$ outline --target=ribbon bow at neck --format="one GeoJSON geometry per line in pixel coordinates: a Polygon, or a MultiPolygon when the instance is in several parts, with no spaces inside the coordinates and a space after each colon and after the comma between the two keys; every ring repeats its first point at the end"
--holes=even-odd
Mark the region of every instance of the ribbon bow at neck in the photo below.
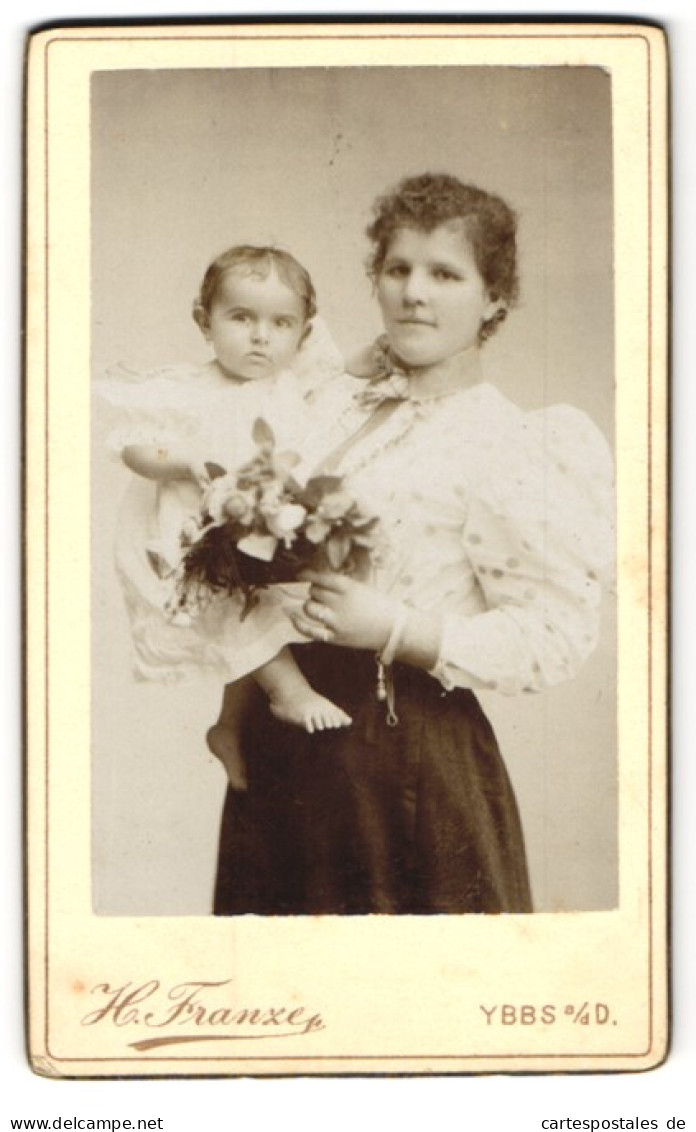
{"type": "Polygon", "coordinates": [[[480,366],[477,347],[470,347],[433,365],[416,367],[411,371],[392,353],[387,338],[381,337],[349,366],[349,372],[358,377],[366,378],[365,387],[355,394],[355,401],[359,406],[375,408],[385,402],[409,401],[418,404],[427,401],[436,401],[467,388],[480,381],[480,366]],[[423,387],[423,377],[427,373],[427,386],[423,387]]]}
{"type": "Polygon", "coordinates": [[[386,336],[382,335],[365,350],[358,354],[348,366],[348,371],[358,377],[366,379],[364,387],[355,394],[354,401],[360,407],[375,408],[385,402],[410,400],[410,383],[407,370],[393,354],[386,336]]]}
{"type": "Polygon", "coordinates": [[[380,376],[369,381],[364,389],[356,394],[356,402],[363,407],[374,408],[388,401],[401,401],[408,400],[410,396],[410,384],[408,376],[402,372],[392,372],[391,374],[380,376]]]}

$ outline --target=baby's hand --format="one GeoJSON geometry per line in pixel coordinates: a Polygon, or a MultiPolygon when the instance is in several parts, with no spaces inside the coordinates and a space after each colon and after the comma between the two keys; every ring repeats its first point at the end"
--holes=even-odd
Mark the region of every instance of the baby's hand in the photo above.
{"type": "Polygon", "coordinates": [[[127,467],[132,471],[146,478],[161,482],[173,480],[192,480],[203,490],[210,484],[210,477],[203,461],[186,450],[182,450],[164,445],[128,445],[123,449],[122,457],[127,467]]]}

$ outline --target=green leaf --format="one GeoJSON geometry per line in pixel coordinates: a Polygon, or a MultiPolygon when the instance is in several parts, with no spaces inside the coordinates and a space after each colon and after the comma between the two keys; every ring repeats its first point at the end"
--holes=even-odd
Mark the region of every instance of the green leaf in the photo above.
{"type": "Polygon", "coordinates": [[[269,424],[264,419],[259,417],[255,421],[252,430],[252,437],[255,443],[260,447],[267,446],[273,446],[275,443],[275,436],[269,424]]]}
{"type": "Polygon", "coordinates": [[[150,548],[147,548],[146,553],[147,558],[152,569],[160,578],[164,579],[172,573],[172,568],[164,557],[150,548]]]}
{"type": "Polygon", "coordinates": [[[326,556],[332,568],[337,571],[340,571],[347,559],[351,549],[351,539],[345,536],[333,535],[326,541],[326,556]]]}
{"type": "Polygon", "coordinates": [[[340,489],[342,482],[342,477],[326,475],[321,475],[309,478],[302,493],[302,502],[307,506],[311,508],[316,507],[327,493],[340,489]]]}
{"type": "Polygon", "coordinates": [[[213,480],[221,477],[226,474],[226,470],[220,465],[211,461],[207,461],[204,465],[210,479],[213,480]]]}
{"type": "Polygon", "coordinates": [[[308,482],[308,486],[311,484],[317,489],[321,491],[322,495],[341,489],[343,482],[343,477],[334,475],[319,475],[311,478],[308,482]]]}

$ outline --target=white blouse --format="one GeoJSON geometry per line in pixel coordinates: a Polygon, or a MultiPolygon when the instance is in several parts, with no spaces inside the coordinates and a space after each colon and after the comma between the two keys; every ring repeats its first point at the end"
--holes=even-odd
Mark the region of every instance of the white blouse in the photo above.
{"type": "MultiPolygon", "coordinates": [[[[466,384],[455,392],[418,401],[417,379],[412,379],[412,396],[404,400],[375,428],[347,444],[337,470],[363,503],[380,516],[383,541],[372,572],[374,584],[420,610],[439,613],[443,626],[439,658],[432,673],[445,688],[494,689],[506,695],[536,691],[572,677],[597,644],[602,581],[610,566],[614,549],[612,463],[605,439],[587,416],[566,404],[531,413],[520,410],[491,385],[473,379],[469,361],[466,384]]],[[[366,380],[350,376],[326,383],[316,400],[316,416],[306,453],[305,468],[320,461],[363,427],[374,409],[357,403],[366,380]]]]}

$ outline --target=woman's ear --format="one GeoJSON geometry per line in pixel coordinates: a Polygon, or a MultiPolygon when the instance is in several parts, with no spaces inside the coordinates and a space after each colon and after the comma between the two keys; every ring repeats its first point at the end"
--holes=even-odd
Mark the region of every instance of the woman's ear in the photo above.
{"type": "Polygon", "coordinates": [[[312,330],[312,323],[311,319],[306,321],[299,340],[298,347],[299,348],[303,347],[307,342],[311,334],[312,330]]]}
{"type": "Polygon", "coordinates": [[[502,299],[490,298],[484,310],[482,322],[486,323],[492,321],[498,322],[503,320],[507,314],[507,303],[502,299]]]}
{"type": "Polygon", "coordinates": [[[483,343],[494,334],[499,324],[506,319],[508,312],[508,304],[503,300],[491,300],[484,310],[484,315],[480,324],[478,337],[479,343],[483,343]]]}
{"type": "Polygon", "coordinates": [[[198,326],[207,341],[210,341],[210,327],[208,313],[206,309],[198,302],[194,304],[192,312],[194,320],[198,326]]]}

